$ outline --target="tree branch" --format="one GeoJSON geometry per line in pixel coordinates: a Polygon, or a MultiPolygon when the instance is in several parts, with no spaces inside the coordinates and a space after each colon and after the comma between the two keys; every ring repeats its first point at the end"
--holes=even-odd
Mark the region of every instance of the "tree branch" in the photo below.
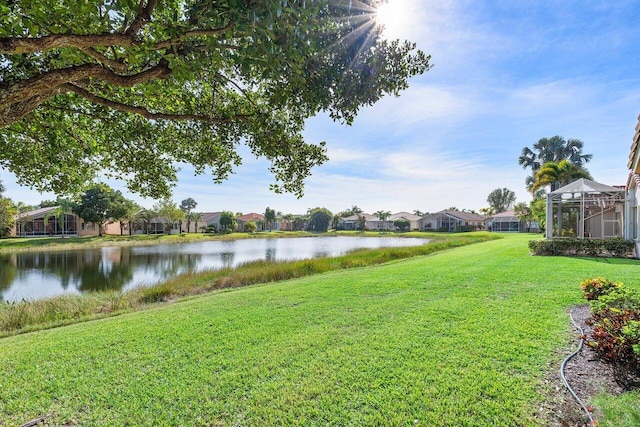
{"type": "Polygon", "coordinates": [[[144,4],[144,0],[140,0],[138,8],[138,14],[127,30],[125,31],[125,35],[131,37],[135,36],[142,27],[151,20],[151,15],[156,4],[156,0],[148,0],[146,6],[144,4]]]}
{"type": "Polygon", "coordinates": [[[86,48],[82,49],[83,52],[100,63],[107,65],[111,68],[118,71],[122,72],[126,72],[128,68],[125,63],[113,60],[91,47],[92,48],[86,48]]]}
{"type": "MultiPolygon", "coordinates": [[[[75,47],[89,54],[87,50],[99,46],[118,46],[127,47],[144,45],[141,41],[125,34],[109,33],[105,34],[90,34],[86,35],[66,34],[49,35],[35,38],[7,37],[0,38],[0,54],[26,54],[46,51],[58,48],[64,48],[75,47]]],[[[213,29],[188,31],[174,38],[158,42],[150,46],[153,50],[162,49],[183,43],[185,39],[190,37],[218,35],[227,31],[234,25],[230,22],[223,27],[213,29]]],[[[230,49],[238,49],[237,46],[225,44],[219,46],[230,49]]],[[[102,55],[100,59],[90,55],[103,63],[106,57],[102,55]]],[[[117,66],[121,64],[116,62],[117,66]]]]}
{"type": "Polygon", "coordinates": [[[57,93],[56,90],[67,83],[94,78],[122,87],[129,87],[155,79],[163,79],[172,74],[165,60],[161,64],[139,73],[131,75],[120,75],[100,65],[90,64],[55,70],[20,82],[5,89],[0,87],[0,125],[5,126],[19,119],[36,108],[47,99],[57,93]]]}
{"type": "Polygon", "coordinates": [[[254,108],[257,108],[256,104],[253,101],[250,97],[249,94],[234,81],[220,73],[215,73],[224,80],[233,85],[237,90],[241,92],[244,97],[249,101],[254,108]]]}
{"type": "Polygon", "coordinates": [[[171,73],[166,63],[163,63],[139,73],[128,75],[120,75],[103,66],[95,64],[89,64],[54,70],[44,74],[36,76],[13,85],[4,90],[0,90],[0,101],[5,104],[11,104],[30,96],[54,89],[66,83],[83,80],[90,78],[95,78],[122,87],[129,87],[155,79],[162,79],[168,77],[171,73]]]}
{"type": "Polygon", "coordinates": [[[191,114],[179,114],[157,113],[151,112],[143,107],[134,106],[117,102],[98,96],[79,86],[70,83],[64,85],[64,88],[81,96],[94,103],[102,105],[112,109],[140,115],[148,119],[156,120],[160,119],[167,120],[187,120],[200,121],[214,123],[225,123],[237,120],[244,120],[253,116],[249,114],[237,114],[229,117],[221,118],[217,118],[203,115],[191,114]]]}
{"type": "Polygon", "coordinates": [[[58,89],[50,91],[46,91],[38,94],[18,101],[4,107],[0,107],[0,127],[4,127],[21,118],[25,115],[31,112],[52,96],[60,92],[58,89]]]}
{"type": "Polygon", "coordinates": [[[45,36],[34,38],[8,37],[0,38],[0,54],[26,54],[47,51],[52,49],[74,47],[82,50],[97,46],[132,46],[142,44],[131,37],[126,35],[114,33],[107,33],[105,34],[89,34],[85,35],[67,34],[60,34],[45,36]]]}
{"type": "Polygon", "coordinates": [[[197,30],[187,31],[179,36],[174,38],[159,42],[153,45],[154,49],[160,49],[169,47],[178,44],[182,43],[185,39],[189,37],[204,36],[210,36],[219,34],[223,33],[227,31],[233,27],[233,23],[229,22],[228,24],[223,27],[214,29],[202,30],[197,30]]]}

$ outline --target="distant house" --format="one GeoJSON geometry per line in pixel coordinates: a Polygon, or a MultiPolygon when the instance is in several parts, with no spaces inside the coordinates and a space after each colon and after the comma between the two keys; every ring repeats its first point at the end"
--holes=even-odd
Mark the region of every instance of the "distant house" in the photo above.
{"type": "Polygon", "coordinates": [[[344,230],[356,230],[361,229],[361,215],[357,214],[342,218],[341,217],[338,223],[338,228],[344,230]]]}
{"type": "Polygon", "coordinates": [[[208,229],[212,228],[217,231],[221,230],[220,220],[221,216],[221,212],[202,212],[202,218],[201,227],[204,227],[208,229]]]}
{"type": "Polygon", "coordinates": [[[340,219],[338,227],[339,229],[348,230],[360,230],[362,222],[364,222],[364,226],[366,230],[394,230],[393,220],[387,219],[383,221],[378,217],[374,215],[362,213],[340,219]],[[364,221],[361,219],[364,218],[364,221]]]}
{"type": "Polygon", "coordinates": [[[409,230],[420,230],[420,222],[422,217],[417,215],[406,212],[399,212],[391,215],[388,219],[393,222],[400,219],[404,219],[408,221],[410,225],[409,230]]]}
{"type": "Polygon", "coordinates": [[[237,230],[241,232],[245,231],[245,226],[247,222],[254,222],[257,227],[257,231],[264,231],[264,222],[265,218],[263,215],[256,213],[250,213],[246,214],[237,217],[237,230]]]}
{"type": "Polygon", "coordinates": [[[490,231],[499,232],[539,232],[539,226],[537,222],[533,221],[530,223],[520,220],[513,210],[508,210],[510,211],[501,212],[486,218],[485,221],[485,228],[490,231]]]}
{"type": "Polygon", "coordinates": [[[97,224],[86,222],[73,213],[69,212],[60,215],[60,206],[52,206],[21,213],[17,215],[14,227],[11,233],[11,237],[54,237],[98,235],[99,232],[97,224]]]}
{"type": "Polygon", "coordinates": [[[304,215],[295,215],[289,219],[282,219],[278,222],[280,231],[301,231],[305,230],[308,222],[304,215]]]}
{"type": "Polygon", "coordinates": [[[419,229],[425,231],[457,231],[465,229],[472,230],[483,229],[484,225],[485,217],[474,213],[458,211],[444,210],[442,211],[425,215],[419,222],[419,229]]]}

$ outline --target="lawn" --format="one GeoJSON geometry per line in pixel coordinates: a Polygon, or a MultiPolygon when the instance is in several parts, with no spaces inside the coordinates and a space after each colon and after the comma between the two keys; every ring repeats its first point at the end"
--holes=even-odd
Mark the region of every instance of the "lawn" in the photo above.
{"type": "Polygon", "coordinates": [[[553,391],[544,382],[572,346],[567,307],[581,302],[578,284],[583,278],[601,275],[637,287],[639,261],[536,257],[528,255],[527,236],[518,235],[388,264],[334,272],[271,284],[224,291],[121,316],[0,339],[0,419],[12,426],[46,414],[49,425],[375,425],[526,426],[546,423],[537,410],[553,391]]]}

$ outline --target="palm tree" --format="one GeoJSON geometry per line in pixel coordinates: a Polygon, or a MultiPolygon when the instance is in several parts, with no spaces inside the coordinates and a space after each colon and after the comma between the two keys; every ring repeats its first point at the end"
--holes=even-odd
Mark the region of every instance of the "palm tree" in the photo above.
{"type": "Polygon", "coordinates": [[[127,199],[125,199],[123,208],[124,208],[122,217],[119,219],[120,225],[121,235],[123,235],[123,232],[125,221],[128,226],[129,235],[132,235],[135,227],[134,226],[139,214],[142,210],[141,206],[135,202],[127,199]]]}
{"type": "Polygon", "coordinates": [[[202,213],[195,212],[191,212],[189,217],[188,215],[187,219],[188,223],[187,232],[189,231],[190,221],[194,221],[194,232],[197,232],[198,228],[198,223],[204,220],[203,219],[202,213]]]}
{"type": "Polygon", "coordinates": [[[143,209],[137,214],[138,218],[142,220],[144,224],[144,229],[146,234],[149,234],[151,221],[155,218],[156,218],[158,214],[154,210],[150,209],[143,209]]]}
{"type": "Polygon", "coordinates": [[[385,229],[387,228],[385,223],[384,223],[386,220],[391,214],[391,212],[389,211],[384,211],[381,210],[379,211],[374,212],[374,216],[378,217],[383,224],[382,225],[383,229],[385,229]]]}
{"type": "Polygon", "coordinates": [[[270,232],[275,221],[276,219],[276,214],[275,210],[268,207],[267,207],[264,214],[265,220],[265,229],[268,229],[270,232]]]}
{"type": "Polygon", "coordinates": [[[567,160],[571,163],[581,168],[592,159],[592,154],[583,154],[583,141],[576,139],[570,139],[566,140],[560,136],[556,136],[549,138],[543,138],[539,140],[533,145],[533,150],[528,147],[524,147],[517,161],[524,169],[531,168],[532,174],[526,178],[526,186],[530,189],[535,180],[535,175],[545,163],[551,162],[558,163],[563,160],[567,160]]]}
{"type": "Polygon", "coordinates": [[[578,179],[583,178],[591,179],[589,172],[585,169],[576,165],[568,160],[563,160],[559,162],[547,162],[536,172],[534,179],[529,189],[533,195],[538,191],[547,186],[551,185],[551,191],[555,191],[559,187],[566,185],[578,179]]]}
{"type": "MultiPolygon", "coordinates": [[[[197,206],[197,202],[192,198],[188,198],[186,199],[181,201],[180,209],[185,213],[185,215],[187,222],[187,232],[189,232],[191,223],[191,214],[193,209],[197,206]]],[[[196,229],[197,231],[197,227],[196,225],[196,229]]]]}

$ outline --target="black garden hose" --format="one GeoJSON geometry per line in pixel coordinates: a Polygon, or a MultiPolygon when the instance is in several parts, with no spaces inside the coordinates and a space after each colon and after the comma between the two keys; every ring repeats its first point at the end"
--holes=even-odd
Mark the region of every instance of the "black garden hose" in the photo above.
{"type": "Polygon", "coordinates": [[[568,356],[562,363],[560,369],[560,376],[562,381],[564,385],[573,397],[579,404],[586,414],[589,420],[591,425],[595,425],[595,421],[592,416],[591,413],[581,400],[577,395],[569,384],[565,376],[564,371],[567,363],[575,356],[580,353],[583,347],[585,342],[583,329],[578,325],[577,325],[572,316],[570,312],[569,314],[570,318],[573,324],[580,332],[581,336],[579,345],[577,350],[573,353],[568,356]]]}

